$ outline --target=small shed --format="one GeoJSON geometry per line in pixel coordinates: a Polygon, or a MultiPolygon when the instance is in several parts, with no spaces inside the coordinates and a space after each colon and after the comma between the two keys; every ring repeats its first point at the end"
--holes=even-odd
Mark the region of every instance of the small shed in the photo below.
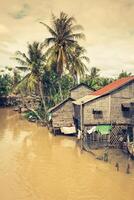
{"type": "Polygon", "coordinates": [[[70,96],[66,99],[57,105],[50,109],[49,108],[49,112],[51,115],[51,125],[54,131],[65,130],[65,129],[68,130],[67,132],[70,130],[74,130],[69,127],[75,127],[74,120],[74,106],[72,102],[77,99],[91,93],[92,91],[86,84],[82,83],[74,87],[70,90],[70,96]],[[66,128],[63,128],[64,127],[66,128]]]}
{"type": "Polygon", "coordinates": [[[49,112],[51,115],[51,124],[54,131],[58,131],[63,127],[70,127],[74,126],[73,116],[74,114],[74,110],[72,102],[74,100],[70,97],[66,99],[54,107],[49,110],[49,112]]]}

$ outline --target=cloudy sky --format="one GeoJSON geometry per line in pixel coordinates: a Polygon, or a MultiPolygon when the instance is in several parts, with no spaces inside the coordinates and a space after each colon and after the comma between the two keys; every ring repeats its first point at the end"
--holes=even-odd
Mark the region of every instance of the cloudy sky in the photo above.
{"type": "Polygon", "coordinates": [[[35,40],[43,41],[45,37],[49,35],[45,28],[38,21],[43,21],[49,24],[51,23],[51,13],[58,15],[60,11],[63,11],[70,15],[73,15],[76,19],[78,24],[81,24],[84,28],[84,32],[86,36],[86,40],[81,43],[86,47],[87,54],[90,60],[89,68],[94,66],[100,68],[102,75],[109,76],[117,76],[117,74],[123,70],[134,73],[134,0],[0,0],[0,66],[10,65],[12,66],[17,65],[11,58],[16,50],[26,51],[27,42],[31,42],[35,40]]]}

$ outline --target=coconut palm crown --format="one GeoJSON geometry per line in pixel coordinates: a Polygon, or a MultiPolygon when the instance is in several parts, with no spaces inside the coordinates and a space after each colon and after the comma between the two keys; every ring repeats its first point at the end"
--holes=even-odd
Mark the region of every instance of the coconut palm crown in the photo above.
{"type": "Polygon", "coordinates": [[[51,27],[46,24],[42,22],[39,22],[45,26],[51,35],[51,37],[45,39],[44,43],[48,48],[47,52],[46,53],[48,60],[48,65],[51,65],[55,63],[55,69],[57,73],[61,76],[66,69],[69,69],[68,63],[69,61],[70,56],[69,56],[71,51],[70,50],[75,47],[78,46],[77,40],[80,39],[84,38],[84,34],[81,32],[77,33],[74,31],[79,30],[80,30],[83,28],[79,25],[74,25],[75,20],[73,17],[69,17],[68,15],[63,12],[61,12],[59,17],[58,18],[53,15],[52,16],[52,27],[51,27]]]}
{"type": "Polygon", "coordinates": [[[17,67],[17,68],[22,71],[26,71],[27,72],[25,76],[18,85],[17,87],[20,88],[24,87],[23,86],[30,91],[38,91],[39,94],[41,98],[43,104],[45,109],[45,103],[43,93],[42,79],[43,73],[45,69],[45,53],[44,55],[43,50],[44,46],[40,43],[35,41],[32,44],[28,44],[27,50],[28,48],[27,56],[26,54],[21,52],[22,51],[17,51],[14,59],[21,65],[17,67]]]}

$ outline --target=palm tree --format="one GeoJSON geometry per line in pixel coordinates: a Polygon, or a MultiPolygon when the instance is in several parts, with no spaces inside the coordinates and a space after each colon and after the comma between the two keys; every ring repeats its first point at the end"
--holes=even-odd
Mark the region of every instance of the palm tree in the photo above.
{"type": "Polygon", "coordinates": [[[97,67],[92,67],[89,74],[86,74],[85,83],[88,84],[89,87],[95,90],[99,89],[101,87],[99,86],[100,76],[99,78],[100,74],[99,76],[100,69],[96,68],[97,67]]]}
{"type": "Polygon", "coordinates": [[[91,79],[95,79],[99,77],[99,75],[100,69],[96,68],[97,67],[92,67],[91,70],[90,75],[91,79]]]}
{"type": "Polygon", "coordinates": [[[85,50],[82,46],[81,48],[79,45],[75,47],[72,51],[72,53],[70,53],[70,66],[69,70],[71,73],[74,79],[74,82],[77,82],[78,85],[80,82],[80,78],[83,78],[85,74],[85,72],[88,72],[88,68],[87,68],[85,63],[88,62],[89,62],[89,58],[88,57],[84,55],[86,51],[85,50]]]}
{"type": "Polygon", "coordinates": [[[73,25],[73,24],[75,20],[73,17],[70,17],[66,14],[62,12],[61,11],[59,18],[58,18],[53,15],[52,16],[52,27],[51,27],[46,24],[42,22],[39,22],[45,26],[51,35],[49,38],[45,39],[44,44],[48,47],[47,54],[46,54],[48,58],[48,64],[51,65],[54,63],[55,63],[55,69],[59,76],[61,76],[65,70],[66,69],[68,69],[69,56],[71,51],[69,50],[73,47],[75,47],[79,44],[77,44],[77,39],[81,39],[84,38],[84,34],[80,32],[81,33],[75,33],[76,30],[80,30],[83,28],[79,25],[73,25]]]}
{"type": "Polygon", "coordinates": [[[98,89],[99,89],[113,82],[115,80],[112,78],[99,77],[98,82],[98,89]]]}
{"type": "Polygon", "coordinates": [[[119,74],[118,78],[121,79],[119,78],[123,78],[127,77],[132,76],[132,73],[130,73],[126,71],[125,71],[121,70],[123,71],[119,74]]]}
{"type": "Polygon", "coordinates": [[[44,98],[42,80],[42,76],[45,69],[44,68],[45,56],[43,52],[43,48],[44,46],[38,42],[34,41],[32,44],[28,44],[28,52],[26,56],[26,54],[19,51],[16,52],[16,55],[15,60],[22,66],[17,67],[19,70],[27,72],[27,73],[23,79],[22,79],[18,85],[18,88],[20,85],[20,87],[25,85],[29,91],[38,91],[43,105],[45,111],[46,111],[46,107],[44,98]]]}

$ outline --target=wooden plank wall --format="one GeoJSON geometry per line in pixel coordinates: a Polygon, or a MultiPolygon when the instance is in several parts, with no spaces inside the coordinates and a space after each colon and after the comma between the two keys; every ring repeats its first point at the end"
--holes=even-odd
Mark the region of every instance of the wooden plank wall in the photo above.
{"type": "Polygon", "coordinates": [[[131,82],[120,89],[114,92],[111,96],[111,120],[112,122],[116,122],[118,124],[131,124],[132,118],[131,114],[132,114],[130,111],[130,115],[127,117],[124,115],[122,110],[121,105],[125,103],[131,103],[133,101],[134,95],[134,82],[131,82]]]}
{"type": "Polygon", "coordinates": [[[74,111],[73,105],[71,100],[68,100],[68,101],[58,107],[57,110],[55,110],[52,114],[52,123],[53,127],[61,127],[68,126],[72,126],[74,123],[73,119],[74,111]]]}
{"type": "Polygon", "coordinates": [[[132,122],[132,118],[131,113],[128,117],[123,114],[122,107],[121,105],[124,103],[130,103],[133,101],[134,97],[134,81],[132,84],[132,82],[117,90],[109,95],[99,98],[84,105],[84,124],[90,125],[101,124],[113,123],[122,124],[131,124],[132,122]],[[93,111],[93,109],[100,110],[102,111],[102,116],[99,118],[95,118],[94,114],[92,113],[93,111]]]}
{"type": "Polygon", "coordinates": [[[101,124],[105,123],[109,123],[110,122],[109,109],[109,97],[107,96],[100,98],[90,102],[84,105],[84,124],[92,124],[92,125],[100,123],[101,124]],[[93,109],[100,110],[102,111],[102,116],[99,118],[95,118],[94,114],[93,113],[93,109]]]}
{"type": "Polygon", "coordinates": [[[75,99],[75,100],[85,96],[91,93],[92,91],[88,88],[83,85],[79,87],[73,90],[72,89],[70,96],[71,94],[71,98],[75,99]]]}

